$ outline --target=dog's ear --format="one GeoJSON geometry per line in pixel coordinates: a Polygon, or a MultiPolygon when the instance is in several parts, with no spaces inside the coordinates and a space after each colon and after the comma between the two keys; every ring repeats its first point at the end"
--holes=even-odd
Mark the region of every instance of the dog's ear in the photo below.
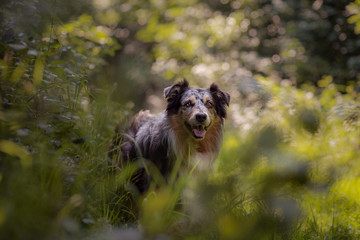
{"type": "Polygon", "coordinates": [[[182,95],[189,86],[189,84],[184,78],[184,80],[173,85],[164,89],[164,96],[168,103],[166,110],[168,115],[176,114],[181,105],[180,101],[182,95]]]}
{"type": "Polygon", "coordinates": [[[217,84],[213,83],[212,83],[209,89],[211,94],[213,97],[215,101],[215,108],[217,112],[217,113],[220,117],[225,118],[226,116],[226,110],[225,105],[228,106],[229,106],[230,100],[230,94],[227,93],[221,90],[217,84]]]}
{"type": "Polygon", "coordinates": [[[164,95],[165,99],[169,102],[172,99],[177,96],[181,93],[187,88],[188,88],[189,84],[187,80],[185,78],[184,80],[164,89],[164,95]]]}

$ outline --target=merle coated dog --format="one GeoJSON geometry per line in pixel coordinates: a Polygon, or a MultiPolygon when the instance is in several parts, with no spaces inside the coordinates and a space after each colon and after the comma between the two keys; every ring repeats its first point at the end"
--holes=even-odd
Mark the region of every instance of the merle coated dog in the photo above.
{"type": "MultiPolygon", "coordinates": [[[[200,88],[191,88],[186,80],[184,80],[164,89],[164,95],[167,102],[167,106],[164,112],[157,116],[152,115],[149,111],[141,111],[134,117],[125,133],[118,136],[113,143],[111,153],[116,153],[117,158],[120,168],[127,162],[142,159],[142,163],[146,162],[155,165],[165,180],[169,178],[176,160],[181,159],[185,162],[189,162],[189,158],[194,159],[198,159],[198,168],[208,168],[218,155],[222,143],[223,133],[223,126],[226,115],[226,108],[229,104],[230,99],[230,95],[222,90],[214,82],[208,89],[200,88]]],[[[146,191],[149,187],[151,179],[144,166],[133,176],[132,181],[137,187],[140,192],[146,191]]]]}

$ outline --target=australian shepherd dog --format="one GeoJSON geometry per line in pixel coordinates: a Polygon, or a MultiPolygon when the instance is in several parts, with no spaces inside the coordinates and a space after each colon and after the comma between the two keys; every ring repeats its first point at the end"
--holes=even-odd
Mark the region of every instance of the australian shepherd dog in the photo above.
{"type": "MultiPolygon", "coordinates": [[[[230,99],[230,95],[222,90],[214,82],[208,89],[200,88],[191,88],[186,80],[184,80],[164,89],[164,96],[167,102],[167,106],[164,112],[157,116],[152,115],[149,111],[141,111],[134,117],[125,133],[120,135],[114,140],[111,152],[121,158],[116,160],[119,164],[120,168],[130,161],[143,160],[138,163],[149,163],[157,168],[166,181],[169,177],[177,159],[181,159],[185,162],[191,161],[188,159],[198,159],[198,168],[203,168],[211,165],[218,155],[222,143],[223,133],[223,126],[226,115],[226,108],[229,104],[230,99]]],[[[150,174],[146,171],[146,167],[142,166],[132,178],[132,182],[140,192],[144,192],[149,188],[151,180],[150,174]]]]}

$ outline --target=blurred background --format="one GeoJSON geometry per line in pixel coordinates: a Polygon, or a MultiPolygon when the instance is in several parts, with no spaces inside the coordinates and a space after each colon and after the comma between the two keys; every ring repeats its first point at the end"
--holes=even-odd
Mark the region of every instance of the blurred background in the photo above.
{"type": "Polygon", "coordinates": [[[338,0],[209,0],[168,0],[77,0],[7,0],[0,3],[0,239],[263,239],[358,239],[360,234],[360,137],[360,90],[360,1],[338,0]],[[129,118],[140,109],[148,109],[159,114],[164,108],[163,89],[184,77],[192,86],[206,88],[214,81],[231,94],[223,146],[214,171],[201,176],[183,172],[176,181],[165,184],[161,182],[143,197],[129,190],[129,179],[136,166],[114,173],[108,151],[116,127],[124,129],[129,118]]]}

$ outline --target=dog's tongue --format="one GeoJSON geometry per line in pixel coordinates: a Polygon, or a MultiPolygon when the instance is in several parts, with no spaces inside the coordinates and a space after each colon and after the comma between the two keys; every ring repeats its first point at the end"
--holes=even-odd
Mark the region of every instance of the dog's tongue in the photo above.
{"type": "Polygon", "coordinates": [[[202,128],[196,128],[194,129],[193,130],[193,131],[196,137],[201,138],[203,138],[206,132],[206,130],[202,128]]]}

